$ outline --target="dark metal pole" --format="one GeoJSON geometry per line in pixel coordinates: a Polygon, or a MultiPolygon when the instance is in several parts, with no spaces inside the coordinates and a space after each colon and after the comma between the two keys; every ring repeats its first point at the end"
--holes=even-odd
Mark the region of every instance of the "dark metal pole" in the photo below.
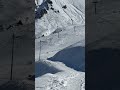
{"type": "Polygon", "coordinates": [[[94,3],[94,9],[96,15],[96,3],[94,3]]]}
{"type": "Polygon", "coordinates": [[[13,78],[13,66],[14,54],[14,41],[15,37],[14,39],[14,34],[13,32],[12,39],[12,52],[11,65],[11,69],[10,76],[10,80],[14,79],[13,78]]]}
{"type": "Polygon", "coordinates": [[[41,41],[40,39],[40,43],[39,54],[39,60],[40,62],[41,50],[41,41]]]}
{"type": "Polygon", "coordinates": [[[74,33],[75,31],[75,25],[74,27],[74,33]]]}
{"type": "Polygon", "coordinates": [[[96,4],[98,3],[93,4],[95,5],[95,14],[97,14],[97,5],[96,4]]]}
{"type": "Polygon", "coordinates": [[[58,31],[58,33],[58,39],[60,36],[58,31]]]}
{"type": "Polygon", "coordinates": [[[95,14],[97,14],[97,5],[98,1],[95,1],[91,3],[95,4],[94,5],[95,14]]]}

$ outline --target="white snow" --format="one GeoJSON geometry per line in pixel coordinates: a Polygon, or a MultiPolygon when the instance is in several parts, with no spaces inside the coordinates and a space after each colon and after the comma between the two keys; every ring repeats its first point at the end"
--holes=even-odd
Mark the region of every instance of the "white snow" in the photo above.
{"type": "MultiPolygon", "coordinates": [[[[84,82],[84,73],[80,72],[78,72],[65,66],[63,63],[57,62],[53,62],[46,60],[41,61],[43,60],[39,61],[41,62],[37,62],[39,63],[43,62],[48,64],[55,68],[59,70],[59,71],[54,74],[48,73],[47,73],[44,75],[40,77],[37,77],[35,80],[35,84],[36,90],[40,90],[38,89],[43,90],[85,90],[83,89],[82,89],[84,82]]],[[[42,69],[44,70],[41,66],[41,71],[42,73],[42,69]]]]}
{"type": "MultiPolygon", "coordinates": [[[[40,19],[36,19],[35,22],[35,33],[36,37],[35,42],[35,58],[36,64],[35,62],[36,67],[35,68],[36,72],[35,85],[35,89],[38,90],[85,90],[85,74],[84,69],[85,63],[84,59],[85,35],[85,1],[83,0],[50,0],[54,3],[52,5],[55,11],[59,10],[59,13],[55,13],[52,9],[47,10],[47,14],[44,14],[40,19]],[[68,7],[65,9],[61,8],[65,5],[68,7]]],[[[41,2],[46,0],[37,0],[41,2]]],[[[50,4],[49,7],[51,7],[50,4]]]]}

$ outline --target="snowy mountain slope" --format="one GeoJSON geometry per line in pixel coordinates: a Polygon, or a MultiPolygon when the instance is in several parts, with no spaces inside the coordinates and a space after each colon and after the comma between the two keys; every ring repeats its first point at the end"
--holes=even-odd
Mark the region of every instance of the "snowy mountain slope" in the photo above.
{"type": "Polygon", "coordinates": [[[50,36],[46,37],[41,37],[37,39],[36,40],[35,58],[36,62],[40,62],[40,64],[36,64],[35,66],[37,66],[36,69],[37,74],[35,75],[37,76],[36,79],[35,84],[36,82],[36,90],[40,90],[38,89],[45,90],[75,90],[84,90],[84,81],[85,75],[84,77],[84,72],[80,72],[80,73],[75,70],[84,71],[84,62],[85,64],[84,57],[84,48],[85,40],[84,36],[85,34],[84,30],[84,26],[79,26],[81,27],[77,27],[75,31],[73,30],[75,29],[71,28],[65,30],[61,32],[60,33],[60,37],[58,38],[57,34],[51,34],[50,36]],[[53,61],[44,60],[44,63],[41,59],[46,59],[50,58],[53,57],[52,60],[53,61]],[[70,58],[73,53],[74,55],[74,57],[72,58],[70,58]],[[77,47],[83,47],[82,49],[78,49],[77,47]],[[57,52],[58,56],[56,57],[55,53],[56,54],[57,52]],[[40,54],[40,61],[37,60],[39,60],[39,56],[40,54]],[[42,41],[40,46],[40,40],[42,41]],[[64,83],[67,83],[67,85],[65,84],[64,86],[64,83]],[[75,84],[73,88],[73,83],[75,84]],[[73,75],[74,76],[69,76],[69,75],[73,75]],[[61,82],[63,82],[62,86],[61,83],[61,82]],[[40,47],[41,45],[41,49],[40,51],[40,47]],[[70,68],[74,68],[74,70],[72,69],[70,68]],[[50,73],[50,77],[49,75],[48,73],[50,73]],[[65,77],[61,77],[61,75],[63,76],[65,77]],[[83,86],[83,89],[79,89],[82,88],[83,86]],[[57,82],[57,83],[54,82],[58,81],[57,82]],[[66,48],[65,50],[63,49],[66,48]],[[61,74],[56,74],[59,73],[61,74]],[[47,81],[50,80],[49,82],[47,81]],[[80,81],[83,80],[82,82],[80,81]],[[41,54],[40,52],[41,50],[41,54]],[[61,65],[60,63],[61,61],[61,65]],[[63,70],[62,68],[63,66],[63,70]],[[80,63],[77,63],[78,62],[80,63]],[[39,75],[41,76],[38,76],[39,75]]]}
{"type": "MultiPolygon", "coordinates": [[[[85,90],[84,85],[85,81],[84,83],[84,73],[78,72],[65,66],[63,63],[57,62],[52,62],[47,60],[43,60],[37,63],[46,63],[50,65],[51,67],[55,67],[55,68],[59,69],[59,71],[53,74],[53,72],[47,73],[46,71],[46,74],[41,77],[37,77],[35,81],[35,84],[36,90],[40,90],[38,89],[43,90],[85,90]]],[[[41,68],[42,70],[42,67],[41,68]]]]}
{"type": "Polygon", "coordinates": [[[35,89],[38,90],[85,90],[85,73],[80,71],[84,71],[84,57],[85,37],[85,27],[84,4],[84,0],[36,0],[37,9],[36,7],[35,34],[36,37],[35,42],[35,62],[36,60],[35,67],[36,74],[35,83],[35,89]],[[67,58],[73,54],[74,52],[74,57],[72,58],[67,58]],[[79,47],[83,47],[82,49],[78,49],[79,47]],[[77,61],[81,63],[78,64],[76,63],[77,61]],[[69,62],[71,64],[66,64],[69,62]],[[58,54],[58,57],[55,56],[58,54]],[[75,67],[73,66],[77,66],[77,68],[75,67]]]}
{"type": "MultiPolygon", "coordinates": [[[[55,31],[58,28],[62,28],[62,29],[72,25],[79,25],[83,24],[84,25],[85,18],[83,17],[85,16],[84,13],[84,3],[83,1],[85,0],[79,0],[81,1],[75,0],[77,1],[65,0],[52,0],[52,4],[47,4],[47,5],[45,4],[43,8],[43,5],[40,5],[37,10],[37,12],[42,12],[41,11],[41,8],[46,10],[46,12],[40,19],[36,19],[35,28],[37,29],[34,29],[38,31],[34,32],[37,34],[44,31],[46,33],[45,31],[47,31],[47,33],[48,35],[55,31]],[[63,8],[63,6],[66,6],[66,8],[63,8]],[[76,2],[78,3],[75,3],[76,2]]],[[[41,13],[39,15],[40,17],[41,13]]],[[[45,2],[44,0],[43,3],[45,2]]],[[[50,0],[46,0],[48,1],[50,0]]]]}
{"type": "Polygon", "coordinates": [[[58,34],[51,34],[50,36],[46,37],[41,37],[35,40],[35,54],[36,52],[35,56],[35,60],[37,61],[39,56],[39,51],[41,51],[41,55],[40,54],[41,59],[46,59],[55,55],[58,51],[63,50],[63,49],[68,47],[74,44],[80,43],[79,44],[79,46],[83,46],[83,48],[85,44],[84,40],[85,42],[85,31],[84,26],[78,26],[80,27],[75,27],[75,31],[74,32],[74,27],[69,27],[69,28],[64,30],[61,32],[60,33],[59,37],[58,39],[58,34]],[[40,49],[41,47],[41,50],[40,49]]]}

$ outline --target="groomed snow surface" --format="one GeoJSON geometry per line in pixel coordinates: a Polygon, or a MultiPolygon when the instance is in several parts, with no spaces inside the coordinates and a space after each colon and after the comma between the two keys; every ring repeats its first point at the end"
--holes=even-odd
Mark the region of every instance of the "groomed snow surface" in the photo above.
{"type": "Polygon", "coordinates": [[[84,0],[38,0],[39,1],[37,4],[37,0],[36,0],[37,7],[38,7],[36,10],[40,10],[38,8],[39,8],[42,7],[43,9],[47,7],[42,4],[43,2],[52,1],[52,6],[51,4],[47,4],[49,8],[48,10],[46,9],[47,13],[42,16],[43,17],[37,18],[36,17],[35,26],[36,29],[35,32],[36,37],[35,42],[35,61],[36,59],[35,66],[35,89],[38,90],[85,90],[85,56],[84,58],[85,50],[85,25],[84,20],[85,22],[84,13],[84,0]],[[59,11],[59,13],[54,11],[50,9],[51,7],[55,9],[53,10],[59,11]],[[62,7],[66,5],[67,9],[62,8],[62,7]]]}

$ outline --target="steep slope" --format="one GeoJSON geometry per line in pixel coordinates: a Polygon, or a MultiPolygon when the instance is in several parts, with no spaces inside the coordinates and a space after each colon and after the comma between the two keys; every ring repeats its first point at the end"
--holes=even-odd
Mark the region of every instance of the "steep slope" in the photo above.
{"type": "Polygon", "coordinates": [[[43,2],[40,0],[39,1],[40,5],[37,5],[36,14],[35,28],[36,32],[34,33],[38,34],[42,32],[44,32],[42,33],[46,35],[45,36],[49,35],[50,34],[56,30],[57,28],[61,28],[63,29],[69,26],[74,25],[78,26],[82,24],[84,25],[85,18],[84,17],[84,0],[79,0],[81,1],[76,0],[72,1],[73,0],[50,0],[52,1],[48,0],[43,0],[43,2]],[[39,18],[41,19],[38,19],[39,18]]]}
{"type": "Polygon", "coordinates": [[[35,22],[35,37],[36,35],[35,44],[35,62],[36,60],[35,67],[36,74],[35,83],[35,89],[38,90],[85,90],[85,81],[84,64],[84,60],[85,32],[85,25],[84,21],[85,21],[84,11],[85,7],[84,6],[85,4],[84,0],[36,0],[36,9],[35,13],[36,17],[35,22]],[[73,55],[74,54],[73,58],[68,58],[73,55]]]}

